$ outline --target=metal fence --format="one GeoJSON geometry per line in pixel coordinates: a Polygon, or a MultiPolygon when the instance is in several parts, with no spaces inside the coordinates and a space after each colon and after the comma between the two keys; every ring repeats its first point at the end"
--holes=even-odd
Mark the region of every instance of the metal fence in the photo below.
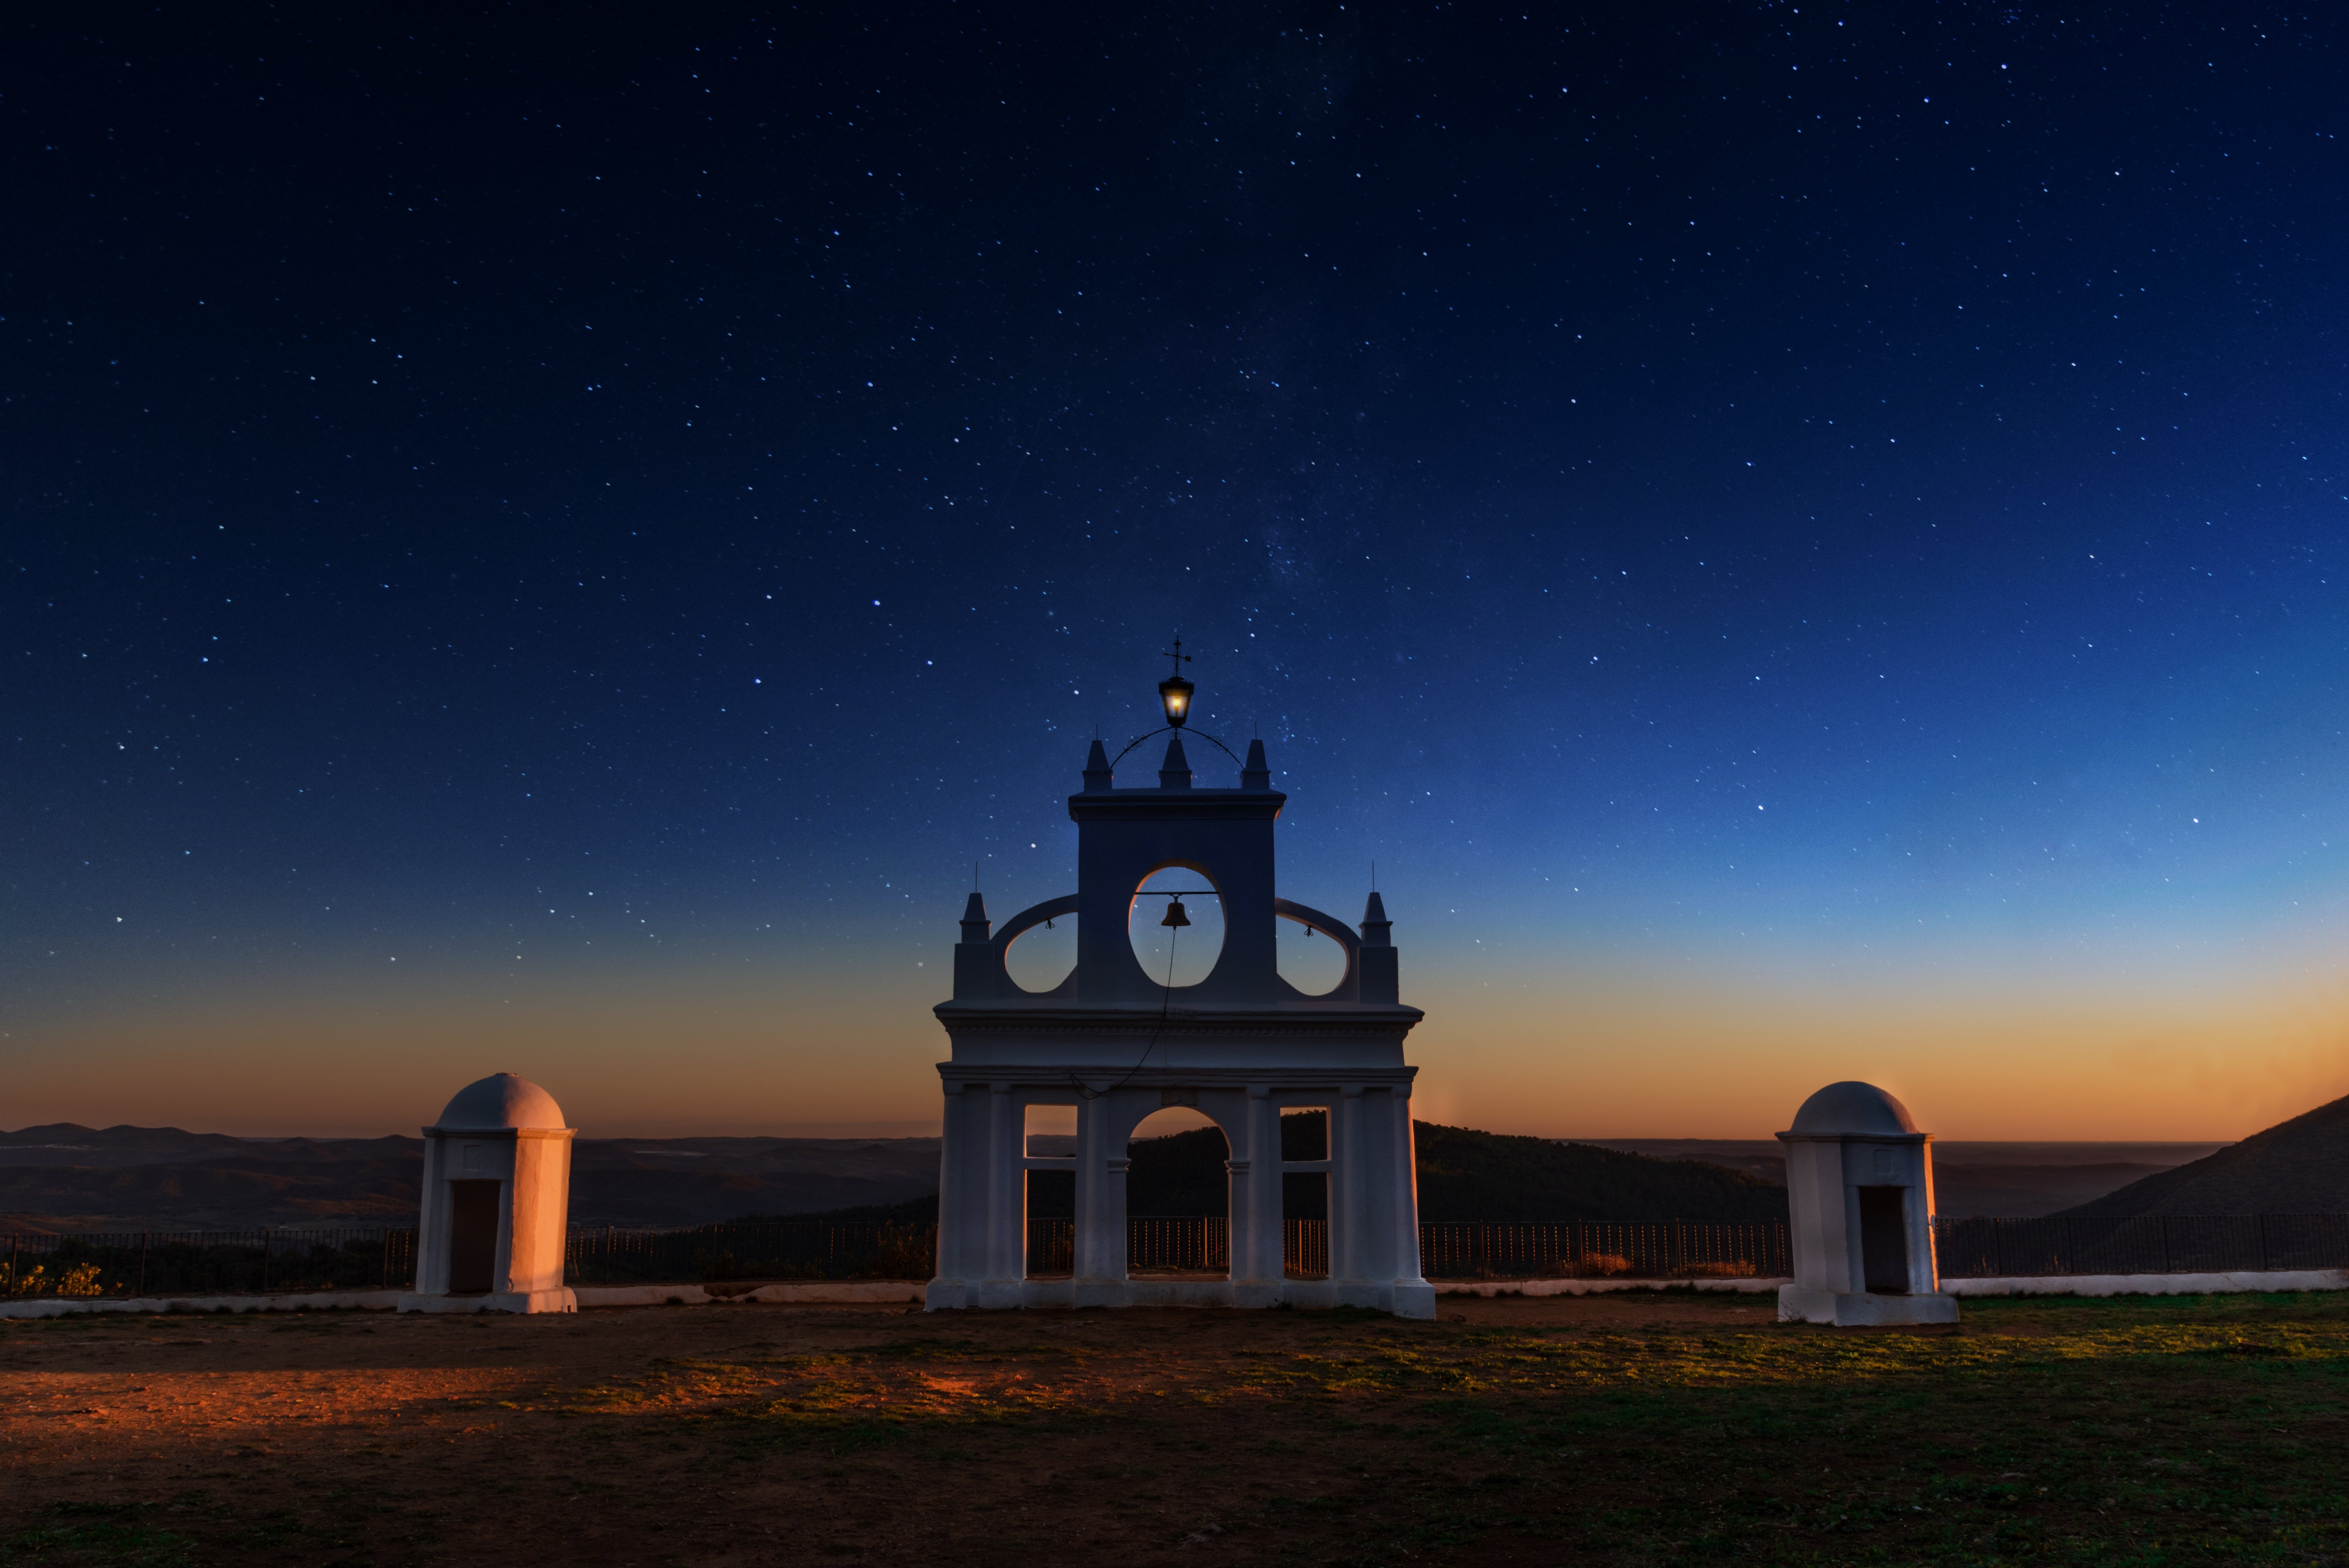
{"type": "Polygon", "coordinates": [[[1680,1222],[1622,1224],[1591,1222],[1427,1222],[1420,1226],[1423,1274],[1429,1278],[1626,1277],[1630,1278],[1771,1277],[1791,1274],[1788,1227],[1783,1221],[1713,1224],[1680,1222]]]}
{"type": "MultiPolygon", "coordinates": [[[[1430,1277],[1659,1277],[1783,1275],[1790,1272],[1785,1223],[1688,1224],[1426,1222],[1420,1227],[1423,1273],[1430,1277]]],[[[1216,1218],[1129,1218],[1128,1267],[1131,1272],[1222,1272],[1229,1269],[1228,1222],[1216,1218]]],[[[1327,1278],[1330,1270],[1329,1229],[1326,1220],[1286,1220],[1283,1228],[1284,1272],[1288,1278],[1327,1278]]],[[[1030,1275],[1067,1274],[1072,1264],[1073,1221],[1033,1218],[1029,1222],[1030,1275]]]]}
{"type": "Polygon", "coordinates": [[[585,1227],[571,1231],[565,1251],[565,1281],[572,1285],[842,1278],[927,1278],[934,1273],[935,1223],[841,1223],[782,1220],[723,1222],[692,1227],[585,1227]]]}
{"type": "Polygon", "coordinates": [[[1937,1218],[1934,1226],[1940,1273],[1949,1278],[2232,1272],[2335,1268],[2349,1265],[2349,1214],[2000,1218],[1937,1218]]]}
{"type": "Polygon", "coordinates": [[[344,1228],[7,1235],[0,1238],[0,1297],[74,1297],[240,1295],[402,1288],[414,1281],[415,1229],[374,1226],[344,1228]]]}
{"type": "MultiPolygon", "coordinates": [[[[1200,1218],[1137,1216],[1127,1219],[1129,1273],[1227,1272],[1229,1267],[1228,1222],[1222,1215],[1200,1218]]],[[[1028,1222],[1030,1276],[1051,1277],[1072,1273],[1074,1222],[1069,1219],[1030,1218],[1028,1222]]],[[[1326,1277],[1329,1270],[1327,1221],[1288,1220],[1284,1222],[1284,1263],[1286,1275],[1294,1278],[1326,1277]]]]}
{"type": "MultiPolygon", "coordinates": [[[[418,1235],[413,1228],[369,1227],[0,1235],[0,1298],[241,1295],[412,1288],[418,1235]]],[[[1947,1278],[2304,1270],[2349,1267],[2349,1214],[2104,1218],[1936,1218],[1934,1228],[1940,1271],[1947,1278]]],[[[573,1285],[841,1278],[926,1279],[934,1270],[936,1226],[780,1220],[678,1227],[578,1227],[567,1238],[564,1277],[573,1285]]],[[[1792,1274],[1788,1229],[1783,1222],[1725,1223],[1437,1222],[1420,1226],[1423,1274],[1430,1278],[1624,1277],[1784,1277],[1792,1274]]],[[[1229,1270],[1228,1222],[1211,1218],[1128,1218],[1128,1269],[1136,1274],[1229,1270]]],[[[1330,1261],[1327,1221],[1284,1222],[1284,1270],[1289,1278],[1327,1277],[1330,1261]]],[[[1029,1221],[1029,1270],[1034,1275],[1068,1274],[1072,1264],[1073,1221],[1029,1221]]]]}

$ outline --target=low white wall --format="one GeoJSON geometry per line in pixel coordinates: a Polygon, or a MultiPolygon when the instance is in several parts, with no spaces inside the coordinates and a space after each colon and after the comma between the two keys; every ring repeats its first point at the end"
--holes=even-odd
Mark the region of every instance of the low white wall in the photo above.
{"type": "Polygon", "coordinates": [[[1520,1280],[1432,1280],[1437,1295],[1542,1297],[1649,1290],[1693,1288],[1700,1291],[1750,1294],[1771,1293],[1791,1281],[1781,1278],[1702,1276],[1691,1278],[1631,1279],[1613,1278],[1534,1278],[1520,1280]]]}
{"type": "Polygon", "coordinates": [[[772,1304],[833,1305],[922,1303],[927,1281],[838,1280],[774,1282],[750,1288],[719,1285],[715,1295],[699,1284],[685,1284],[574,1287],[579,1309],[669,1305],[702,1305],[719,1300],[747,1300],[772,1304]]]}
{"type": "Polygon", "coordinates": [[[191,1296],[124,1298],[53,1297],[0,1302],[0,1318],[45,1318],[92,1313],[231,1312],[285,1311],[305,1309],[349,1309],[394,1310],[403,1290],[277,1295],[191,1296]]]}
{"type": "MultiPolygon", "coordinates": [[[[719,1300],[750,1300],[773,1304],[920,1304],[926,1281],[847,1280],[768,1283],[750,1289],[720,1286],[715,1295],[699,1284],[577,1287],[574,1293],[579,1308],[709,1304],[719,1300]]],[[[275,1295],[186,1296],[140,1298],[51,1297],[0,1303],[0,1318],[45,1318],[89,1313],[254,1312],[334,1309],[396,1310],[406,1290],[275,1295]]]]}
{"type": "MultiPolygon", "coordinates": [[[[2032,1276],[1942,1280],[1942,1292],[1958,1296],[2181,1295],[2349,1290],[2349,1269],[2190,1274],[2032,1276]]],[[[715,1295],[700,1284],[575,1287],[579,1308],[702,1305],[722,1300],[748,1300],[778,1305],[921,1305],[926,1281],[851,1280],[776,1282],[748,1287],[719,1285],[715,1295]]],[[[47,1318],[84,1313],[252,1312],[334,1309],[395,1310],[403,1290],[283,1295],[190,1296],[140,1298],[44,1298],[0,1303],[0,1318],[47,1318]]],[[[1775,1293],[1787,1279],[1704,1277],[1681,1279],[1549,1278],[1433,1282],[1439,1295],[1545,1297],[1675,1288],[1740,1294],[1775,1293]]]]}
{"type": "Polygon", "coordinates": [[[2038,1295],[2107,1296],[2131,1295],[2185,1295],[2332,1290],[2349,1289],[2349,1270],[2307,1270],[2213,1273],[1986,1277],[1941,1280],[1941,1292],[1959,1296],[2038,1295]]]}

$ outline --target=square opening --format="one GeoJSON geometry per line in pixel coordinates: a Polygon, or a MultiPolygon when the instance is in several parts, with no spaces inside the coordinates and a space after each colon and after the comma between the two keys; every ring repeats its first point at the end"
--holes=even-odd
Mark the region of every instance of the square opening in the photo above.
{"type": "Polygon", "coordinates": [[[1076,1153],[1078,1108],[1071,1104],[1030,1104],[1025,1107],[1023,1150],[1029,1158],[1071,1158],[1076,1153]]]}
{"type": "Polygon", "coordinates": [[[1329,1159],[1329,1112],[1324,1107],[1283,1111],[1281,1118],[1282,1159],[1286,1161],[1321,1161],[1329,1159]]]}

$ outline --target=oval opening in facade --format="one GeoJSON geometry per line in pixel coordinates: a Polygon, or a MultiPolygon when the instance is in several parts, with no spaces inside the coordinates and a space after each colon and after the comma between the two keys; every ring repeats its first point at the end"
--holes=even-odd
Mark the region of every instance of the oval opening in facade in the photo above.
{"type": "Polygon", "coordinates": [[[1196,985],[1213,970],[1223,945],[1225,924],[1221,898],[1212,892],[1210,881],[1195,870],[1176,866],[1159,870],[1143,882],[1130,904],[1129,927],[1133,950],[1145,975],[1156,985],[1181,987],[1196,985]],[[1172,928],[1163,923],[1177,892],[1187,924],[1172,928]]]}

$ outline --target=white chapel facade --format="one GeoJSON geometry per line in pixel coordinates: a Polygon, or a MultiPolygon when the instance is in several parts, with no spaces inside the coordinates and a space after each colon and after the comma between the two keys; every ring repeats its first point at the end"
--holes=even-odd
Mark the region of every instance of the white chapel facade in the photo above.
{"type": "Polygon", "coordinates": [[[945,1105],[936,1273],[926,1294],[929,1309],[1164,1305],[1367,1306],[1420,1318],[1433,1316],[1433,1290],[1421,1275],[1407,1036],[1423,1014],[1399,1002],[1397,953],[1378,893],[1371,892],[1361,929],[1277,893],[1274,827],[1288,797],[1273,788],[1261,740],[1251,742],[1236,788],[1196,788],[1182,739],[1192,686],[1178,676],[1160,686],[1171,733],[1154,784],[1120,789],[1098,739],[1067,808],[1078,829],[1078,889],[994,924],[973,892],[955,952],[954,996],[935,1008],[952,1047],[939,1071],[945,1105]],[[1228,1144],[1228,1278],[1134,1278],[1129,1274],[1126,1183],[1129,1137],[1147,1116],[1174,1105],[1194,1107],[1219,1128],[1228,1144]],[[1170,867],[1192,872],[1222,905],[1225,937],[1210,972],[1195,985],[1170,986],[1144,972],[1131,945],[1128,925],[1143,882],[1170,867]],[[1073,1265],[1067,1276],[1030,1277],[1027,1189],[1031,1171],[1074,1172],[1073,1265]],[[1327,1172],[1328,1276],[1299,1278],[1284,1270],[1283,1177],[1295,1172],[1327,1172]],[[1008,948],[1030,929],[1073,915],[1078,923],[1074,970],[1049,992],[1023,991],[1005,967],[1008,948]],[[1293,920],[1340,944],[1345,974],[1328,994],[1307,995],[1278,973],[1274,922],[1293,920]],[[1077,1120],[1074,1155],[1031,1156],[1026,1131],[1030,1106],[1073,1106],[1077,1120]],[[1326,1160],[1283,1160],[1281,1115],[1306,1109],[1327,1111],[1326,1160]]]}

